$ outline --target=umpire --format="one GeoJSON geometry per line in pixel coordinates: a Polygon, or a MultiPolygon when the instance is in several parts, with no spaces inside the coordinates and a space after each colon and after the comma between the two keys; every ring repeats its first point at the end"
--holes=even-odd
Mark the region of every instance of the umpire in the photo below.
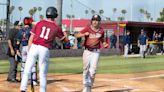
{"type": "Polygon", "coordinates": [[[7,39],[8,39],[8,50],[7,54],[9,57],[10,68],[9,71],[7,81],[12,82],[18,82],[17,78],[16,80],[17,68],[18,63],[15,59],[16,49],[16,42],[17,34],[20,29],[20,22],[18,21],[17,20],[14,24],[14,28],[9,31],[9,35],[7,39]]]}
{"type": "Polygon", "coordinates": [[[141,33],[138,38],[138,45],[140,49],[140,54],[142,58],[145,58],[145,55],[148,43],[148,37],[142,28],[141,33]]]}

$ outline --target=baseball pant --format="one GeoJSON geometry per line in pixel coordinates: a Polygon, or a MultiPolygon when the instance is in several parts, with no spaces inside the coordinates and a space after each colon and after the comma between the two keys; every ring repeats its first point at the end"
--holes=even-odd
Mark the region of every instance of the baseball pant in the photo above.
{"type": "Polygon", "coordinates": [[[13,57],[9,57],[10,67],[8,75],[8,79],[16,79],[17,72],[17,68],[18,62],[14,60],[16,59],[13,57]]]}
{"type": "Polygon", "coordinates": [[[33,66],[35,65],[37,57],[38,57],[39,61],[38,59],[39,65],[39,69],[40,85],[40,91],[38,92],[46,92],[47,81],[46,77],[47,78],[48,65],[49,53],[49,49],[43,46],[39,45],[32,44],[30,50],[29,50],[25,66],[25,68],[23,76],[21,83],[21,87],[19,88],[22,90],[27,90],[28,82],[28,78],[31,72],[33,66]]]}
{"type": "Polygon", "coordinates": [[[140,45],[140,53],[141,57],[145,57],[145,53],[147,48],[147,45],[140,45]]]}
{"type": "Polygon", "coordinates": [[[94,82],[96,71],[99,60],[100,50],[94,51],[84,50],[83,55],[83,83],[85,87],[92,87],[92,86],[94,82]]]}
{"type": "Polygon", "coordinates": [[[128,45],[127,43],[124,47],[124,57],[127,57],[129,49],[128,45]]]}
{"type": "MultiPolygon", "coordinates": [[[[22,52],[21,50],[22,55],[22,59],[21,68],[21,79],[22,79],[24,72],[25,65],[27,57],[28,51],[28,46],[22,46],[22,52]]],[[[33,76],[32,77],[34,81],[37,81],[36,76],[37,78],[36,74],[37,70],[36,72],[36,63],[33,68],[32,66],[32,70],[33,76]]],[[[31,78],[30,76],[29,78],[31,78]]]]}

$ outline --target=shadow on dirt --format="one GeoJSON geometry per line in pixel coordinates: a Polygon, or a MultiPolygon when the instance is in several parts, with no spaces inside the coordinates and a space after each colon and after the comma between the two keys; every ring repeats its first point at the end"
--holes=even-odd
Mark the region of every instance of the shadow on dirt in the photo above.
{"type": "Polygon", "coordinates": [[[134,89],[128,89],[130,88],[126,89],[119,89],[106,91],[104,92],[130,92],[134,89]]]}
{"type": "Polygon", "coordinates": [[[50,84],[55,82],[59,82],[66,81],[66,79],[60,79],[56,80],[47,80],[47,84],[50,84]]]}

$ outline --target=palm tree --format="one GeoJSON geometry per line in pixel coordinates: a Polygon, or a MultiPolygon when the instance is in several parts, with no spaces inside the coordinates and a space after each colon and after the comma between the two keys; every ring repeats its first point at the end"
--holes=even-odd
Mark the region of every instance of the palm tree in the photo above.
{"type": "Polygon", "coordinates": [[[123,16],[125,21],[125,15],[127,12],[124,8],[122,11],[121,9],[121,13],[123,14],[122,18],[123,16]]]}
{"type": "Polygon", "coordinates": [[[29,14],[32,18],[34,14],[34,10],[32,9],[29,10],[29,14]]]}
{"type": "Polygon", "coordinates": [[[42,9],[42,7],[38,7],[37,9],[39,13],[39,17],[40,19],[44,19],[40,17],[41,16],[42,16],[40,13],[42,9]]]}
{"type": "Polygon", "coordinates": [[[71,17],[71,15],[67,14],[66,16],[69,20],[71,17]]]}
{"type": "Polygon", "coordinates": [[[20,21],[21,19],[21,14],[23,9],[20,5],[18,8],[18,9],[20,12],[20,21]]]}
{"type": "Polygon", "coordinates": [[[105,19],[110,21],[111,19],[109,17],[105,17],[107,18],[105,19]]]}
{"type": "Polygon", "coordinates": [[[42,7],[38,7],[37,9],[39,12],[39,16],[42,9],[42,7]]]}
{"type": "Polygon", "coordinates": [[[151,19],[151,14],[149,13],[147,13],[146,16],[146,17],[149,22],[150,17],[151,19]]]}
{"type": "Polygon", "coordinates": [[[150,20],[153,21],[153,18],[151,16],[150,20]]]}
{"type": "Polygon", "coordinates": [[[144,17],[144,12],[145,12],[143,8],[142,8],[140,9],[139,10],[140,14],[141,12],[141,17],[144,17]]]}
{"type": "Polygon", "coordinates": [[[33,13],[34,11],[33,17],[35,21],[35,15],[37,11],[37,7],[33,7],[33,13]]]}
{"type": "Polygon", "coordinates": [[[139,12],[142,14],[144,13],[144,9],[142,8],[138,10],[140,11],[139,12]]]}
{"type": "Polygon", "coordinates": [[[124,19],[124,17],[118,17],[118,21],[123,21],[124,19]]]}
{"type": "Polygon", "coordinates": [[[115,14],[117,10],[117,8],[113,8],[113,20],[117,21],[116,20],[115,17],[116,19],[115,14]]]}
{"type": "Polygon", "coordinates": [[[44,19],[44,15],[40,15],[39,17],[41,21],[42,20],[44,19]]]}
{"type": "Polygon", "coordinates": [[[70,16],[73,18],[75,18],[75,15],[70,16]]]}
{"type": "Polygon", "coordinates": [[[104,10],[102,9],[101,10],[100,8],[99,13],[101,16],[104,12],[104,10]]]}
{"type": "Polygon", "coordinates": [[[91,14],[94,15],[96,13],[95,10],[91,10],[91,14]]]}
{"type": "Polygon", "coordinates": [[[85,10],[86,17],[88,16],[86,15],[90,12],[87,10],[85,10]]]}

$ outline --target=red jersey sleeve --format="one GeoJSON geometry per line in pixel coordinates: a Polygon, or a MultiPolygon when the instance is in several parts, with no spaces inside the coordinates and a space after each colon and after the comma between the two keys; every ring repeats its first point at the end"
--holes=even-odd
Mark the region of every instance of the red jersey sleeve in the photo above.
{"type": "Polygon", "coordinates": [[[65,37],[63,33],[61,28],[58,28],[57,33],[57,37],[61,40],[63,40],[65,37]]]}

